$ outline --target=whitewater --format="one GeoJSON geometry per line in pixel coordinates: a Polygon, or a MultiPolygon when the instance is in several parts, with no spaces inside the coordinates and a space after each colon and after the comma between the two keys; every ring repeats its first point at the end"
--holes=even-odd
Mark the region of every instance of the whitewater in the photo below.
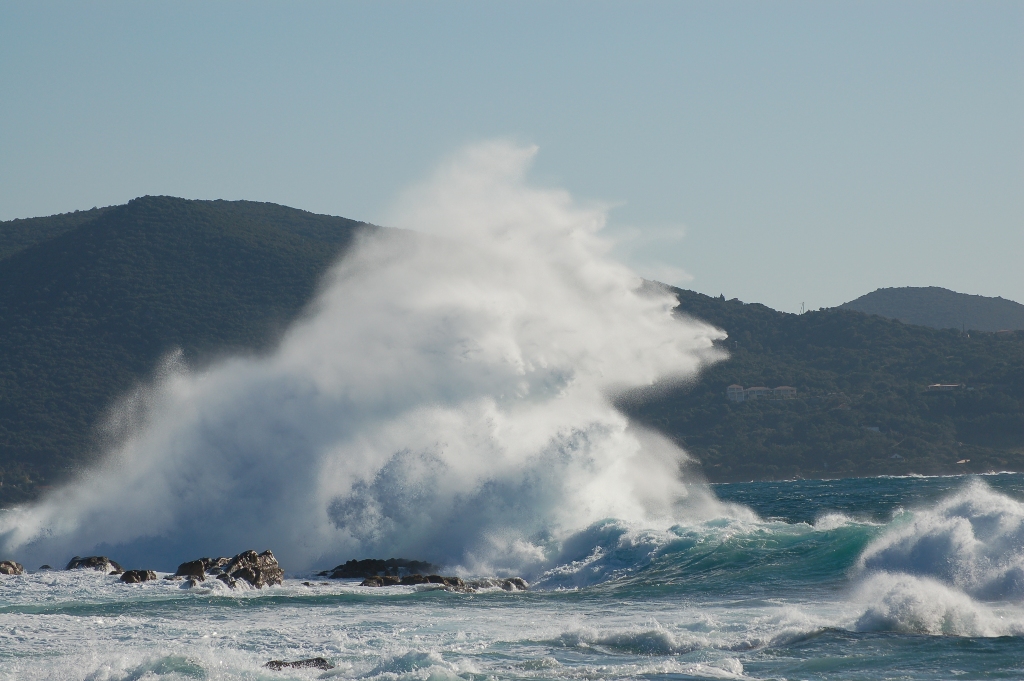
{"type": "Polygon", "coordinates": [[[657,433],[634,426],[614,406],[620,395],[694,380],[704,366],[726,359],[720,330],[674,313],[675,298],[614,261],[603,207],[580,205],[564,190],[531,185],[526,177],[536,149],[498,141],[465,148],[400,198],[388,222],[403,229],[368,229],[331,272],[311,307],[267,355],[233,357],[195,368],[171,354],[147,382],[112,406],[106,428],[109,449],[99,466],[35,503],[0,512],[0,559],[20,560],[29,573],[0,577],[0,678],[134,679],[339,678],[414,680],[689,678],[918,679],[1024,678],[1024,477],[1012,474],[974,478],[903,478],[706,485],[683,450],[657,433]],[[230,589],[215,579],[192,587],[166,580],[129,585],[101,572],[34,569],[46,562],[59,568],[75,555],[107,554],[126,567],[169,572],[188,559],[272,548],[287,575],[282,586],[230,589]],[[447,590],[431,585],[372,588],[315,574],[353,557],[425,559],[463,577],[522,575],[532,586],[525,592],[447,590]],[[323,657],[334,668],[272,670],[267,661],[323,657]]]}

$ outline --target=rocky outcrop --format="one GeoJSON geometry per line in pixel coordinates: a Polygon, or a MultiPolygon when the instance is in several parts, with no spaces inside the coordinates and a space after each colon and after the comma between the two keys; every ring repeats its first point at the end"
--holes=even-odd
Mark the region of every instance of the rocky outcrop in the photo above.
{"type": "Polygon", "coordinates": [[[450,590],[465,592],[472,592],[490,588],[500,588],[506,591],[524,591],[528,589],[528,583],[520,577],[506,578],[493,578],[472,580],[467,582],[458,577],[451,576],[411,574],[402,577],[377,575],[364,579],[360,586],[375,587],[406,585],[435,584],[450,590]]]}
{"type": "Polygon", "coordinates": [[[155,572],[151,570],[130,570],[123,573],[120,580],[125,583],[138,583],[147,581],[156,580],[157,576],[155,572]]]}
{"type": "Polygon", "coordinates": [[[24,567],[20,564],[16,562],[7,560],[0,561],[0,574],[7,575],[20,575],[24,573],[24,567]]]}
{"type": "Polygon", "coordinates": [[[272,660],[264,666],[273,670],[281,670],[287,668],[310,668],[326,670],[333,669],[334,665],[322,657],[314,657],[290,662],[279,660],[272,660]]]}
{"type": "Polygon", "coordinates": [[[391,576],[400,577],[404,575],[434,573],[440,571],[439,567],[423,561],[391,558],[386,560],[380,559],[350,560],[332,569],[318,573],[319,576],[326,576],[332,579],[364,579],[376,576],[391,576]]]}
{"type": "Polygon", "coordinates": [[[224,566],[231,562],[231,558],[225,557],[213,558],[205,557],[190,561],[180,564],[175,573],[174,577],[188,577],[198,581],[204,581],[207,574],[214,575],[222,574],[224,566]]]}
{"type": "Polygon", "coordinates": [[[65,570],[84,569],[102,570],[107,573],[120,574],[124,571],[119,564],[105,556],[92,556],[84,557],[75,556],[67,565],[65,570]]]}
{"type": "Polygon", "coordinates": [[[214,576],[229,586],[236,587],[241,580],[256,588],[281,584],[284,574],[272,552],[268,550],[258,554],[250,549],[231,558],[202,558],[180,564],[173,578],[186,578],[190,586],[203,581],[209,576],[214,576]]]}
{"type": "Polygon", "coordinates": [[[490,588],[499,588],[505,591],[528,591],[529,585],[527,581],[519,577],[513,577],[511,578],[489,578],[472,580],[466,583],[466,589],[474,591],[490,588]]]}

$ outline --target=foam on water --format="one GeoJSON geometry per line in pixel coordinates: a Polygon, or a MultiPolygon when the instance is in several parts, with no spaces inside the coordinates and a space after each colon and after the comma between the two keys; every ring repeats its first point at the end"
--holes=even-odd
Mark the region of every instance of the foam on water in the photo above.
{"type": "Polygon", "coordinates": [[[1019,636],[1024,630],[1024,615],[1017,606],[1002,614],[979,600],[1019,605],[1024,593],[1024,503],[995,491],[981,479],[974,479],[932,506],[897,513],[888,530],[865,549],[856,565],[862,581],[853,600],[868,605],[854,626],[861,631],[884,630],[969,636],[1019,636]]]}
{"type": "Polygon", "coordinates": [[[942,635],[971,636],[1020,636],[1024,631],[1024,620],[1017,609],[1009,617],[973,599],[965,593],[934,579],[903,574],[882,573],[871,574],[857,589],[855,601],[870,604],[853,625],[857,631],[888,631],[942,635]]]}
{"type": "Polygon", "coordinates": [[[859,562],[861,569],[903,573],[932,578],[978,598],[999,600],[1024,598],[1024,503],[994,491],[979,478],[933,507],[914,511],[905,522],[899,523],[865,551],[859,562]]]}
{"type": "Polygon", "coordinates": [[[936,526],[934,519],[962,513],[1000,518],[981,533],[994,546],[1015,515],[1013,498],[985,486],[948,482],[949,492],[930,504],[908,504],[889,524],[855,520],[858,513],[822,515],[816,523],[764,521],[751,514],[667,525],[601,520],[561,542],[563,563],[549,570],[531,591],[458,593],[412,587],[364,588],[352,581],[314,581],[309,587],[297,578],[261,591],[181,589],[180,583],[162,581],[124,586],[113,576],[85,571],[44,572],[0,579],[0,678],[140,679],[332,678],[415,681],[491,678],[543,679],[740,678],[875,679],[892,673],[911,679],[948,679],[952,668],[962,678],[1013,677],[1024,649],[1024,610],[1018,597],[976,599],[945,573],[913,563],[916,574],[898,569],[905,561],[878,568],[870,561],[890,546],[910,546],[936,526]],[[332,670],[267,671],[263,666],[269,659],[292,659],[323,656],[337,666],[332,670]]]}

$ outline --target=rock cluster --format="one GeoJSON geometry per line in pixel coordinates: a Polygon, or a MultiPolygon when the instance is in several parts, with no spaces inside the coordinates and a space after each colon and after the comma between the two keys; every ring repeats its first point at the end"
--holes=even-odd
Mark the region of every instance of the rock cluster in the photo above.
{"type": "Polygon", "coordinates": [[[213,576],[231,587],[236,587],[240,581],[244,581],[254,588],[282,584],[284,574],[272,552],[267,550],[259,554],[250,549],[231,558],[201,558],[181,564],[172,578],[187,578],[189,584],[193,586],[199,582],[205,581],[207,576],[213,576]]]}
{"type": "Polygon", "coordinates": [[[506,591],[524,591],[528,589],[528,583],[520,577],[482,579],[465,581],[458,577],[451,576],[411,574],[402,577],[374,575],[363,580],[360,586],[375,587],[406,585],[435,584],[454,591],[471,592],[487,588],[500,588],[506,591]]]}
{"type": "Polygon", "coordinates": [[[74,556],[64,570],[85,569],[102,570],[110,574],[121,574],[124,570],[119,564],[105,556],[92,556],[84,557],[74,556]]]}
{"type": "Polygon", "coordinates": [[[130,570],[124,572],[121,576],[120,581],[127,583],[137,583],[147,581],[156,580],[157,576],[155,572],[151,570],[130,570]]]}
{"type": "Polygon", "coordinates": [[[426,562],[397,558],[391,558],[386,560],[380,559],[350,560],[332,569],[318,573],[319,576],[326,576],[332,579],[364,579],[380,575],[400,577],[404,575],[432,573],[438,572],[441,568],[426,562]]]}
{"type": "Polygon", "coordinates": [[[290,662],[279,660],[272,660],[264,666],[273,670],[281,670],[287,668],[311,668],[327,670],[334,668],[334,665],[322,657],[314,657],[290,662]]]}
{"type": "Polygon", "coordinates": [[[20,575],[24,573],[24,567],[20,564],[16,562],[8,560],[0,561],[0,574],[7,575],[20,575]]]}
{"type": "Polygon", "coordinates": [[[487,588],[500,588],[505,591],[526,591],[529,586],[525,579],[518,577],[510,578],[489,578],[473,580],[469,581],[466,586],[471,590],[477,590],[487,588]]]}

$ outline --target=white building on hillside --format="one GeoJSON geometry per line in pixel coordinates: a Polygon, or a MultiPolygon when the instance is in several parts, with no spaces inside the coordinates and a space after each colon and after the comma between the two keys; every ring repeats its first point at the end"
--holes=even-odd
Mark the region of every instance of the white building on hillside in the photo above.
{"type": "Polygon", "coordinates": [[[789,386],[780,386],[773,389],[763,386],[757,386],[744,389],[742,385],[734,384],[727,387],[726,392],[727,400],[735,402],[743,402],[747,400],[758,399],[791,399],[796,398],[797,394],[796,388],[789,386]]]}

